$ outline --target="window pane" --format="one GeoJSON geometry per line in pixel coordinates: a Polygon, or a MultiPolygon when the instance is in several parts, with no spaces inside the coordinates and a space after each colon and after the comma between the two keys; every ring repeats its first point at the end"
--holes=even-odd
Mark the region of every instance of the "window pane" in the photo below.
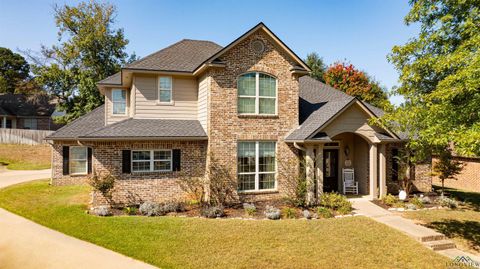
{"type": "Polygon", "coordinates": [[[70,158],[73,160],[86,160],[87,158],[87,152],[86,147],[71,147],[70,150],[70,158]]]}
{"type": "Polygon", "coordinates": [[[269,174],[260,174],[259,177],[259,188],[260,190],[265,189],[274,189],[275,187],[275,174],[271,173],[269,174]]]}
{"type": "Polygon", "coordinates": [[[112,101],[126,101],[126,91],[124,90],[113,90],[112,93],[112,101]]]}
{"type": "Polygon", "coordinates": [[[259,101],[259,113],[262,114],[275,114],[275,107],[276,99],[272,98],[260,98],[259,101]]]}
{"type": "Polygon", "coordinates": [[[256,74],[254,73],[250,73],[240,76],[238,82],[238,95],[241,96],[241,95],[254,96],[256,95],[256,74]]]}
{"type": "Polygon", "coordinates": [[[148,161],[142,161],[138,162],[132,162],[132,170],[135,171],[149,171],[150,169],[150,162],[148,161]]]}
{"type": "Polygon", "coordinates": [[[241,142],[239,143],[238,144],[238,171],[239,173],[250,172],[255,172],[255,142],[241,142]]]}
{"type": "Polygon", "coordinates": [[[255,113],[255,98],[248,98],[240,97],[238,101],[238,112],[241,113],[255,113]]]}
{"type": "Polygon", "coordinates": [[[171,90],[172,86],[171,78],[169,77],[160,77],[160,83],[159,81],[160,86],[160,90],[171,90]]]}
{"type": "Polygon", "coordinates": [[[114,102],[113,105],[113,114],[125,114],[126,112],[126,103],[116,102],[114,102]]]}
{"type": "Polygon", "coordinates": [[[171,90],[160,90],[160,102],[171,102],[171,90]]]}
{"type": "Polygon", "coordinates": [[[259,94],[260,96],[264,96],[275,97],[276,95],[276,79],[268,75],[263,74],[259,74],[259,94]]]}
{"type": "Polygon", "coordinates": [[[136,160],[150,160],[150,151],[134,151],[132,152],[133,158],[131,159],[136,160]]]}
{"type": "Polygon", "coordinates": [[[239,175],[238,179],[239,185],[238,187],[240,191],[247,190],[255,190],[255,176],[254,174],[252,175],[239,175]]]}
{"type": "Polygon", "coordinates": [[[171,158],[171,151],[154,151],[154,160],[170,160],[171,158]]]}
{"type": "Polygon", "coordinates": [[[171,168],[171,161],[154,161],[154,170],[170,170],[171,168]]]}
{"type": "Polygon", "coordinates": [[[87,161],[85,160],[81,161],[83,160],[77,161],[79,160],[71,160],[70,163],[70,173],[73,174],[83,173],[87,173],[87,169],[86,165],[87,161]]]}
{"type": "Polygon", "coordinates": [[[274,172],[275,170],[275,142],[259,142],[259,171],[262,172],[274,172]]]}

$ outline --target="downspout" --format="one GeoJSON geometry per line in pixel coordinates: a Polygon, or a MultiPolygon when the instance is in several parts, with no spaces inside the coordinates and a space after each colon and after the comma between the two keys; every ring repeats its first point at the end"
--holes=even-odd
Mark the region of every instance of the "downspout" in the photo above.
{"type": "Polygon", "coordinates": [[[295,148],[296,148],[302,151],[306,152],[306,148],[303,147],[297,144],[299,143],[295,142],[293,144],[295,148]]]}

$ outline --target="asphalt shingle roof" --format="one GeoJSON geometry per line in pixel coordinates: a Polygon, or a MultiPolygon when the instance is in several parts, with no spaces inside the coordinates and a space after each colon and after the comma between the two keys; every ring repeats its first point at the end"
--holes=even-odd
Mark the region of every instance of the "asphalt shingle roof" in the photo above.
{"type": "Polygon", "coordinates": [[[28,116],[50,116],[54,111],[56,106],[52,99],[46,95],[35,95],[27,96],[23,94],[15,94],[7,93],[5,94],[0,94],[0,115],[28,116]]]}
{"type": "Polygon", "coordinates": [[[70,139],[85,135],[95,130],[105,127],[105,119],[104,104],[81,117],[68,124],[57,130],[57,131],[46,137],[46,139],[52,139],[65,138],[70,139]]]}

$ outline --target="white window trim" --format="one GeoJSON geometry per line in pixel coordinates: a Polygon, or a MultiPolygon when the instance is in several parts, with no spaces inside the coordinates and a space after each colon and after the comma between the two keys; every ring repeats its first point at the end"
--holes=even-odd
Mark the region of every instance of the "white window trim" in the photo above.
{"type": "Polygon", "coordinates": [[[157,105],[174,105],[174,100],[173,96],[174,90],[174,81],[172,76],[158,76],[157,79],[157,92],[158,96],[157,101],[157,105]],[[170,98],[171,98],[169,102],[160,101],[160,78],[170,78],[171,84],[170,94],[170,98]]]}
{"type": "MultiPolygon", "coordinates": [[[[237,146],[238,148],[238,143],[245,142],[254,142],[255,144],[255,172],[237,172],[237,181],[238,179],[238,175],[250,175],[254,174],[255,176],[255,189],[253,190],[237,190],[237,192],[242,193],[249,193],[256,192],[254,193],[263,192],[268,192],[277,191],[277,142],[275,141],[238,141],[237,146]],[[261,143],[262,142],[271,142],[275,143],[275,164],[274,171],[270,172],[260,172],[259,169],[259,143],[261,143]],[[259,189],[259,175],[261,174],[274,174],[274,188],[268,189],[259,189]]],[[[237,151],[237,171],[238,169],[238,149],[237,151]]]]}
{"type": "Polygon", "coordinates": [[[123,116],[127,115],[127,107],[128,101],[127,90],[125,89],[112,89],[111,93],[112,109],[111,114],[114,116],[123,116]],[[115,91],[125,91],[125,109],[124,113],[120,113],[116,114],[114,113],[114,109],[115,103],[120,103],[120,101],[115,101],[113,100],[113,96],[115,91]]]}
{"type": "Polygon", "coordinates": [[[69,175],[87,175],[88,173],[88,147],[84,146],[70,146],[69,151],[69,175]],[[72,148],[85,148],[86,153],[85,156],[86,156],[85,163],[86,163],[85,168],[85,172],[79,173],[72,173],[71,164],[72,166],[72,160],[81,161],[85,160],[83,159],[73,159],[72,156],[72,148]]]}
{"type": "Polygon", "coordinates": [[[237,98],[237,102],[239,102],[239,98],[255,98],[255,113],[242,113],[238,112],[238,104],[237,107],[237,113],[240,115],[271,116],[277,116],[278,114],[278,79],[275,77],[267,73],[259,72],[246,72],[248,73],[241,74],[237,79],[237,93],[238,91],[238,81],[241,76],[252,73],[255,73],[255,96],[247,95],[242,95],[238,94],[237,98]],[[267,96],[260,96],[259,89],[259,78],[260,74],[268,75],[269,76],[273,78],[275,78],[275,97],[267,96]],[[260,98],[269,99],[275,99],[275,113],[273,114],[260,114],[259,110],[260,104],[260,98]]]}
{"type": "Polygon", "coordinates": [[[131,163],[131,169],[132,173],[136,173],[155,172],[169,172],[173,171],[173,153],[171,149],[156,149],[152,150],[138,149],[134,149],[136,150],[131,150],[131,157],[130,155],[131,163]],[[134,152],[138,151],[146,151],[150,152],[150,156],[149,160],[133,160],[133,152],[134,152]],[[133,163],[136,162],[146,162],[149,161],[150,163],[150,169],[148,170],[134,171],[133,167],[133,163]],[[154,161],[170,161],[170,168],[165,170],[154,170],[154,161]],[[154,159],[154,153],[155,151],[159,151],[170,152],[170,156],[171,156],[170,160],[166,159],[154,159]]]}

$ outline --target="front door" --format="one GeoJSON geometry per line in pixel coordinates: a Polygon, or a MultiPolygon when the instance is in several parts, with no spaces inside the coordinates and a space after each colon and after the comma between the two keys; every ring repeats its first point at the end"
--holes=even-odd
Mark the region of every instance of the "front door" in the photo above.
{"type": "Polygon", "coordinates": [[[338,191],[338,149],[325,149],[323,152],[323,177],[324,175],[323,182],[323,192],[329,192],[338,191]]]}

